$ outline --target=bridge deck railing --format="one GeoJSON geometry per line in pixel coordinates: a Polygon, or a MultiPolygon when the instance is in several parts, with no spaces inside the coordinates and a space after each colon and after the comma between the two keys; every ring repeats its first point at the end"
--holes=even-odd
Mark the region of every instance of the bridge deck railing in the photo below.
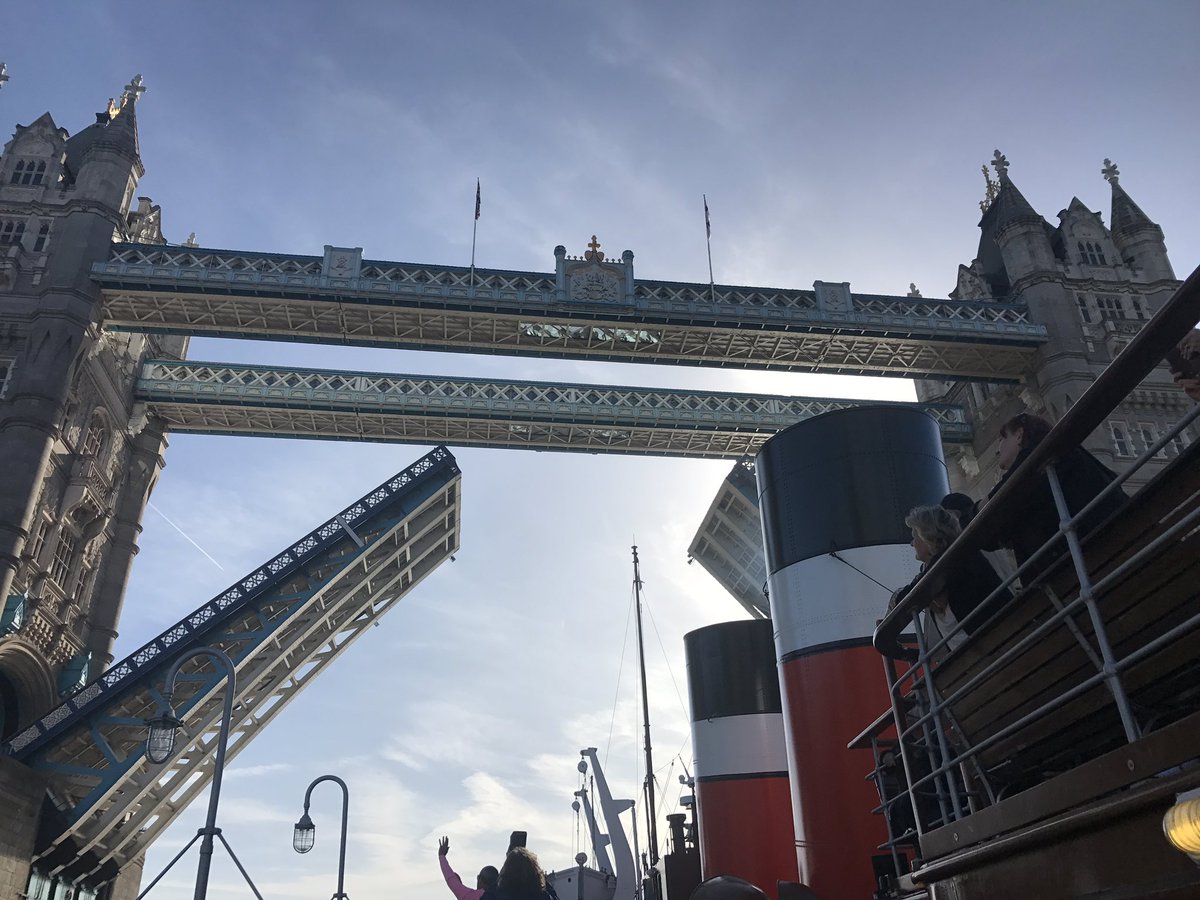
{"type": "MultiPolygon", "coordinates": [[[[899,871],[912,848],[926,863],[926,880],[935,877],[938,860],[995,835],[1014,832],[1102,796],[1120,793],[1159,771],[1168,774],[1200,755],[1200,443],[1186,444],[1185,432],[1200,417],[1200,404],[1150,446],[1099,497],[1072,514],[1060,484],[1060,467],[1200,320],[1199,268],[1054,428],[959,537],[879,624],[873,641],[882,654],[893,706],[850,743],[851,748],[872,749],[888,841],[899,871]],[[1061,520],[1059,530],[971,614],[937,639],[926,640],[923,617],[946,574],[1021,520],[1028,495],[1046,477],[1061,520]],[[1145,465],[1173,454],[1177,457],[1097,528],[1080,527],[1145,465]],[[995,606],[1008,588],[1014,597],[995,606]],[[1128,747],[1138,744],[1136,767],[1128,747]],[[916,655],[911,665],[896,661],[916,655]]],[[[1154,786],[1165,790],[1179,780],[1200,784],[1200,769],[1190,769],[1154,786]]]]}

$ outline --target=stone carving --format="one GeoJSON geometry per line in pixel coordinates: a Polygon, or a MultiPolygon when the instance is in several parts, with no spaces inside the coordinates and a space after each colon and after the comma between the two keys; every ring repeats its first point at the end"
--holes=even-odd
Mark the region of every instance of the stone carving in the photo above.
{"type": "Polygon", "coordinates": [[[632,253],[626,251],[620,263],[615,259],[607,259],[596,236],[592,236],[582,257],[566,257],[564,248],[556,248],[556,270],[570,300],[586,302],[616,303],[622,300],[632,284],[632,253]]]}
{"type": "Polygon", "coordinates": [[[347,278],[357,278],[360,273],[362,261],[362,248],[342,248],[326,245],[324,249],[324,257],[321,275],[326,277],[347,278]]]}
{"type": "Polygon", "coordinates": [[[575,273],[571,277],[571,299],[598,302],[614,302],[620,299],[620,284],[618,279],[600,271],[592,270],[587,270],[575,273]]]}
{"type": "Polygon", "coordinates": [[[829,283],[815,280],[814,287],[818,309],[829,312],[853,312],[853,303],[849,283],[829,283]]]}
{"type": "Polygon", "coordinates": [[[953,299],[967,300],[992,299],[992,293],[986,281],[979,272],[978,265],[978,259],[969,267],[960,264],[958,271],[958,283],[955,292],[951,295],[953,299]]]}

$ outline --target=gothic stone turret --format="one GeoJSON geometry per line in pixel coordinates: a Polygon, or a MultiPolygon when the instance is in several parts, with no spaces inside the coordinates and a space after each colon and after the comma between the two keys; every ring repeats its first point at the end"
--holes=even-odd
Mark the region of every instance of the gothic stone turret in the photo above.
{"type": "MultiPolygon", "coordinates": [[[[1102,216],[1075,197],[1058,215],[1060,226],[1052,228],[1017,189],[1008,174],[1008,161],[997,149],[993,162],[999,180],[988,179],[988,196],[984,202],[978,255],[969,266],[959,266],[957,282],[950,296],[957,299],[1020,300],[1028,305],[1032,319],[1046,327],[1049,336],[1020,385],[932,381],[917,382],[921,399],[943,398],[966,406],[976,432],[973,447],[947,447],[953,485],[977,498],[983,497],[998,478],[993,451],[1000,426],[1015,413],[1028,409],[1056,422],[1079,397],[1177,287],[1160,231],[1115,183],[1116,169],[1106,160],[1105,177],[1113,183],[1113,230],[1106,229],[1102,216]]],[[[1092,435],[1087,446],[1118,470],[1150,444],[1187,410],[1187,401],[1163,366],[1116,412],[1103,430],[1092,435]]],[[[1180,449],[1172,445],[1158,464],[1146,467],[1145,479],[1180,449]]]]}
{"type": "Polygon", "coordinates": [[[185,340],[104,333],[99,328],[99,292],[88,276],[92,263],[108,258],[113,240],[160,238],[158,209],[143,198],[137,210],[130,207],[143,171],[138,144],[136,106],[142,87],[140,76],[94,123],[72,137],[47,114],[17,130],[0,155],[0,455],[5,473],[0,483],[0,685],[0,736],[8,736],[110,663],[119,612],[144,507],[159,472],[166,443],[162,424],[152,419],[131,424],[133,382],[139,361],[148,354],[182,356],[185,340]]]}

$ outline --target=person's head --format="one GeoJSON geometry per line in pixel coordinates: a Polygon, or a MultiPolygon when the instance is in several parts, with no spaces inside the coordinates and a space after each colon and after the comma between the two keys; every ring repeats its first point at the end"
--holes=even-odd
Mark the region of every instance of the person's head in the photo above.
{"type": "Polygon", "coordinates": [[[499,890],[512,900],[531,900],[538,897],[545,888],[545,877],[535,855],[525,847],[516,847],[510,851],[500,870],[497,885],[499,890]]]}
{"type": "Polygon", "coordinates": [[[491,890],[497,887],[499,876],[499,872],[495,866],[487,865],[482,868],[477,875],[476,888],[480,890],[491,890]]]}
{"type": "Polygon", "coordinates": [[[1039,444],[1051,430],[1052,426],[1046,419],[1029,413],[1020,413],[1009,420],[1001,427],[997,449],[998,462],[1002,470],[1009,470],[1023,451],[1031,450],[1039,444]]]}
{"type": "Polygon", "coordinates": [[[719,875],[704,880],[695,888],[690,896],[690,900],[766,900],[767,895],[759,888],[753,884],[737,876],[725,875],[719,875]]]}
{"type": "Polygon", "coordinates": [[[916,558],[923,563],[929,562],[942,553],[961,532],[961,527],[957,518],[950,512],[940,506],[924,506],[912,509],[904,521],[912,531],[912,542],[916,558]]]}
{"type": "Polygon", "coordinates": [[[952,513],[959,521],[960,525],[964,528],[974,516],[975,502],[966,494],[954,492],[944,496],[938,505],[952,513]]]}

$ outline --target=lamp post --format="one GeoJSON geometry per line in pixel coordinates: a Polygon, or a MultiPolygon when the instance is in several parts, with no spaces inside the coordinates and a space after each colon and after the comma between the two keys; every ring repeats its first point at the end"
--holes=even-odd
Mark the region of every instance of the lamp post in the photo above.
{"type": "Polygon", "coordinates": [[[293,846],[296,852],[303,854],[311,850],[315,842],[315,826],[309,815],[311,794],[317,784],[331,780],[340,786],[343,795],[340,850],[337,889],[332,900],[349,900],[344,891],[344,881],[349,799],[347,784],[340,778],[333,775],[323,775],[312,781],[306,791],[302,816],[294,827],[293,846]]]}
{"type": "Polygon", "coordinates": [[[188,660],[201,656],[209,656],[224,668],[226,676],[226,690],[212,778],[206,822],[189,843],[139,896],[143,898],[197,839],[201,838],[200,856],[193,900],[206,900],[215,837],[219,838],[258,898],[262,898],[216,824],[216,819],[236,687],[236,672],[232,660],[220,649],[206,646],[197,648],[185,653],[175,660],[168,669],[164,681],[163,704],[154,718],[147,720],[148,734],[146,745],[147,758],[154,764],[166,763],[174,754],[176,730],[184,723],[175,715],[171,702],[179,669],[188,660]]]}

